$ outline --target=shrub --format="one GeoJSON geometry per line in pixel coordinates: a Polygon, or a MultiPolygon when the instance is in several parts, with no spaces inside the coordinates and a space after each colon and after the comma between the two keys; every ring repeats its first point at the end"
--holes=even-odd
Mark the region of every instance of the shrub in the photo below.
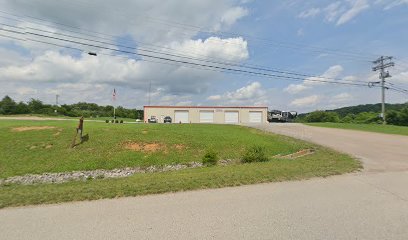
{"type": "Polygon", "coordinates": [[[106,123],[109,123],[109,120],[105,120],[106,123]]]}
{"type": "Polygon", "coordinates": [[[123,123],[123,120],[120,120],[120,123],[123,123]]]}
{"type": "Polygon", "coordinates": [[[319,111],[315,111],[310,113],[305,117],[305,121],[308,122],[339,122],[339,116],[338,114],[334,112],[319,111]]]}
{"type": "Polygon", "coordinates": [[[269,159],[266,153],[266,149],[264,147],[260,146],[255,146],[248,148],[245,153],[242,157],[241,161],[244,163],[259,162],[264,162],[269,160],[269,159]]]}
{"type": "Polygon", "coordinates": [[[115,123],[119,123],[119,121],[117,120],[115,120],[115,123]]]}
{"type": "Polygon", "coordinates": [[[218,161],[218,157],[216,152],[212,150],[208,150],[204,156],[202,160],[203,164],[207,166],[212,166],[216,165],[218,161]]]}

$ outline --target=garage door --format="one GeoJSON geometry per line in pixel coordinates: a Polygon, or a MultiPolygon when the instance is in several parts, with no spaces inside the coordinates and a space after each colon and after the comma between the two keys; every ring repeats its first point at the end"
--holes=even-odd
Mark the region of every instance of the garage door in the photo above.
{"type": "Polygon", "coordinates": [[[189,112],[187,111],[175,111],[175,118],[174,123],[189,123],[189,112]]]}
{"type": "Polygon", "coordinates": [[[213,123],[214,121],[214,112],[212,111],[200,111],[200,123],[213,123]]]}
{"type": "Polygon", "coordinates": [[[256,112],[249,112],[249,122],[252,123],[262,123],[262,112],[258,111],[256,112]]]}
{"type": "Polygon", "coordinates": [[[225,112],[225,123],[238,123],[239,117],[239,116],[238,112],[225,112]]]}

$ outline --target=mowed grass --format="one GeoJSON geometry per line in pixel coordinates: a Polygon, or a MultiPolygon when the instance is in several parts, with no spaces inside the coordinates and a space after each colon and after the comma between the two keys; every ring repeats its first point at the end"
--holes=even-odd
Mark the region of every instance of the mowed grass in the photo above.
{"type": "Polygon", "coordinates": [[[408,127],[402,126],[387,125],[373,124],[363,124],[341,123],[309,123],[306,125],[321,127],[336,128],[343,129],[347,129],[364,131],[382,133],[389,134],[393,134],[404,135],[408,136],[408,127]]]}
{"type": "Polygon", "coordinates": [[[1,120],[0,125],[0,174],[1,178],[31,173],[58,172],[78,170],[107,169],[122,167],[160,165],[197,161],[201,160],[207,149],[212,149],[218,153],[221,159],[240,159],[247,147],[257,145],[265,147],[271,160],[263,163],[237,164],[226,166],[205,167],[174,172],[139,174],[130,177],[118,179],[99,179],[82,182],[71,182],[59,184],[41,184],[28,186],[20,185],[10,185],[0,186],[0,208],[14,206],[119,197],[209,188],[215,188],[276,181],[295,180],[339,174],[355,171],[361,167],[359,162],[347,155],[338,153],[328,149],[295,139],[271,134],[241,126],[223,125],[173,124],[169,125],[157,124],[110,124],[91,122],[86,122],[84,131],[90,135],[90,140],[72,149],[69,147],[75,131],[75,124],[70,121],[17,121],[1,120]],[[122,144],[127,141],[162,144],[166,150],[151,153],[126,150],[122,144]],[[305,148],[315,148],[317,153],[296,159],[286,159],[272,158],[277,154],[289,154],[305,148]],[[14,132],[14,128],[25,126],[54,126],[54,129],[14,132]],[[183,150],[176,146],[184,146],[183,150]]]}
{"type": "Polygon", "coordinates": [[[270,156],[278,154],[288,154],[311,146],[310,144],[275,135],[270,135],[244,127],[228,125],[178,124],[110,124],[94,122],[85,122],[84,133],[90,135],[90,140],[73,148],[69,148],[75,133],[77,122],[67,121],[15,121],[0,121],[0,129],[2,133],[0,137],[0,178],[31,173],[60,172],[79,170],[109,169],[126,167],[160,165],[200,161],[207,150],[212,149],[218,153],[221,159],[239,159],[248,146],[257,145],[265,146],[270,156]],[[158,143],[163,145],[164,151],[144,152],[127,150],[124,145],[126,142],[145,143],[158,143]],[[24,131],[20,132],[12,130],[27,126],[45,126],[56,127],[53,129],[24,131]]]}

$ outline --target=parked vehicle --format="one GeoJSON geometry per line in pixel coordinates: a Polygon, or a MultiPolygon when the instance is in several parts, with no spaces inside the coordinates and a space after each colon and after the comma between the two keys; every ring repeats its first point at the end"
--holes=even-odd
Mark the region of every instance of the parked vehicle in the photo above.
{"type": "Polygon", "coordinates": [[[152,116],[148,119],[148,123],[157,123],[158,121],[156,117],[157,116],[152,116]]]}
{"type": "Polygon", "coordinates": [[[298,113],[295,111],[287,111],[273,110],[268,113],[268,122],[293,122],[295,118],[296,118],[298,113]]]}
{"type": "Polygon", "coordinates": [[[166,123],[172,123],[172,118],[169,116],[167,116],[165,117],[163,122],[166,123]]]}

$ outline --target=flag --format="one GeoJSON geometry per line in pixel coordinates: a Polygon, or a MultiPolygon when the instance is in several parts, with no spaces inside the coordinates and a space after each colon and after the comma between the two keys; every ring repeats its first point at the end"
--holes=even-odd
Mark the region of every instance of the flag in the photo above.
{"type": "Polygon", "coordinates": [[[114,102],[116,99],[116,89],[114,88],[112,95],[112,98],[114,102]]]}

